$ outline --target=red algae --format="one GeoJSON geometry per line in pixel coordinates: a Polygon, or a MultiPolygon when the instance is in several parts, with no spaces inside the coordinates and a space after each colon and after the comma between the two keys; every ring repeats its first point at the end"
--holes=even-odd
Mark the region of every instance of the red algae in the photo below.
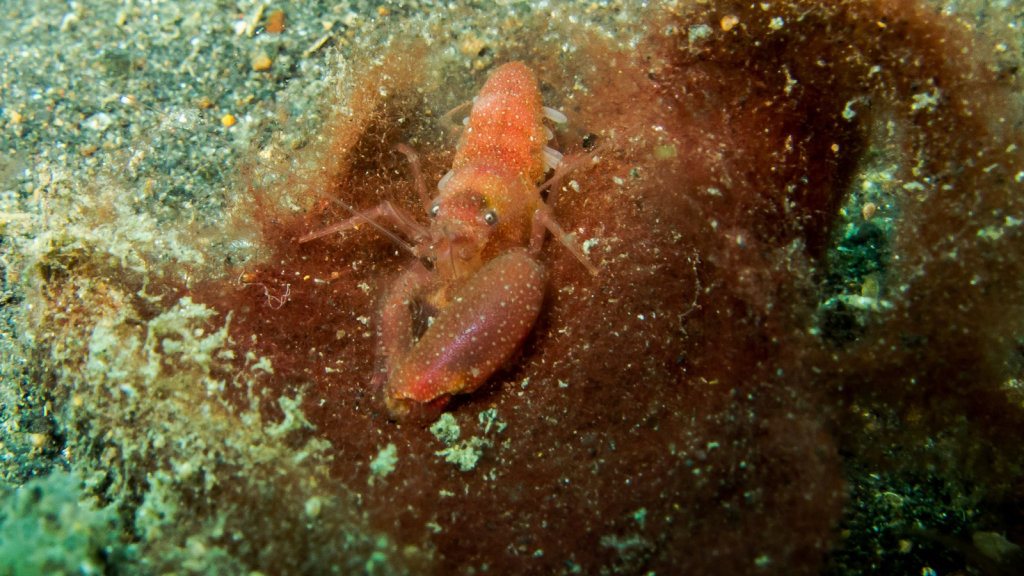
{"type": "Polygon", "coordinates": [[[816,573],[833,543],[845,496],[839,451],[869,452],[848,406],[915,414],[913,430],[894,431],[918,438],[942,431],[952,420],[968,416],[983,440],[1021,431],[1021,412],[999,392],[1020,326],[1005,319],[1020,296],[1020,207],[1013,190],[1022,159],[1009,145],[1016,134],[993,116],[1009,86],[972,60],[969,42],[941,18],[910,3],[806,2],[759,5],[725,1],[647,17],[647,32],[629,52],[588,31],[565,30],[577,48],[561,55],[555,39],[510,44],[499,54],[502,61],[523,60],[542,80],[545,102],[566,112],[570,123],[555,134],[564,152],[579,163],[559,194],[555,215],[602,271],[594,278],[557,242],[548,242],[541,257],[549,276],[543,311],[522,352],[477,393],[455,399],[448,410],[461,429],[461,443],[421,427],[395,424],[371,388],[380,295],[409,259],[371,228],[300,246],[297,237],[348,216],[331,198],[365,209],[387,199],[419,214],[410,169],[394,146],[405,142],[422,154],[428,186],[448,170],[455,141],[443,138],[434,119],[478,90],[483,74],[447,89],[426,46],[397,48],[353,71],[353,85],[318,145],[292,153],[295,168],[270,167],[283,181],[267,183],[255,176],[246,191],[249,223],[235,225],[261,244],[262,258],[193,290],[195,299],[231,313],[230,337],[274,365],[264,394],[271,398],[305,389],[303,412],[337,453],[333,474],[357,492],[370,522],[405,545],[434,557],[440,573],[816,573]],[[896,164],[900,218],[881,293],[894,304],[853,340],[837,345],[822,336],[817,302],[838,216],[871,151],[885,150],[896,164]],[[305,210],[297,215],[278,200],[286,197],[305,210]],[[462,455],[465,466],[445,459],[462,455]]]}

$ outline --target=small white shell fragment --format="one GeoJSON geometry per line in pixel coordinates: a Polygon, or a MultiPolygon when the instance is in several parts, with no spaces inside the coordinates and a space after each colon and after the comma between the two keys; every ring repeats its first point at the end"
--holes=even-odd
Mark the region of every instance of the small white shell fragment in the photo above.
{"type": "Polygon", "coordinates": [[[99,112],[89,117],[83,122],[83,126],[91,130],[98,132],[103,132],[112,125],[114,121],[111,116],[103,112],[99,112]]]}
{"type": "Polygon", "coordinates": [[[322,502],[319,498],[314,496],[308,499],[305,504],[304,507],[306,513],[310,518],[314,519],[318,517],[322,508],[322,502]]]}

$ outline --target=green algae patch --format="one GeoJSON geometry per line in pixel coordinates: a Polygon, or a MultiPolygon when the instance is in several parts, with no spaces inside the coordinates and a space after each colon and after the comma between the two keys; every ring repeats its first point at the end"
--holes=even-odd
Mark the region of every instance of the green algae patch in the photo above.
{"type": "Polygon", "coordinates": [[[124,543],[119,537],[119,518],[112,506],[101,507],[80,488],[81,482],[76,476],[58,470],[48,476],[36,479],[5,493],[0,490],[0,576],[61,575],[86,575],[103,574],[116,567],[136,566],[133,558],[134,546],[124,543]]]}
{"type": "Polygon", "coordinates": [[[457,441],[461,434],[461,430],[454,416],[449,413],[444,413],[435,423],[430,426],[429,430],[435,437],[446,445],[450,445],[457,441]]]}
{"type": "Polygon", "coordinates": [[[389,443],[386,447],[382,448],[374,459],[370,464],[371,475],[368,483],[373,484],[377,478],[383,478],[393,472],[398,461],[397,448],[394,443],[389,443]]]}
{"type": "Polygon", "coordinates": [[[444,462],[452,464],[457,469],[462,472],[467,472],[476,468],[486,449],[494,446],[494,437],[502,433],[507,426],[506,422],[500,419],[497,409],[492,407],[479,413],[477,417],[479,428],[482,434],[478,436],[472,436],[460,441],[461,429],[455,417],[448,413],[443,414],[429,429],[436,439],[444,444],[445,448],[435,452],[436,456],[443,458],[444,462]]]}

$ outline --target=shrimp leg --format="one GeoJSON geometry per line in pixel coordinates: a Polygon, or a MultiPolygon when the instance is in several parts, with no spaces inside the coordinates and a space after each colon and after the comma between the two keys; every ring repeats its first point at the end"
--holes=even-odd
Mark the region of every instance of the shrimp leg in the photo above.
{"type": "Polygon", "coordinates": [[[385,201],[377,206],[366,211],[358,211],[346,204],[341,205],[355,214],[355,216],[322,229],[310,233],[298,239],[299,243],[305,243],[327,235],[343,232],[355,228],[364,223],[368,223],[392,238],[408,251],[413,252],[412,248],[375,222],[378,218],[387,217],[405,234],[415,241],[420,242],[430,237],[428,231],[406,212],[392,205],[390,201],[385,201]]]}

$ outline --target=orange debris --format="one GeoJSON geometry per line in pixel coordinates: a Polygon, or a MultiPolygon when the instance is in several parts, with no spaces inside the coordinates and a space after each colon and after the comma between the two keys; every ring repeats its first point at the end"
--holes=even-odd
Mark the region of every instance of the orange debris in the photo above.
{"type": "Polygon", "coordinates": [[[252,69],[255,71],[264,71],[269,69],[272,64],[272,60],[265,53],[261,53],[254,58],[252,62],[252,69]]]}
{"type": "Polygon", "coordinates": [[[285,13],[281,10],[275,10],[268,16],[265,28],[266,32],[270,34],[278,34],[284,31],[285,25],[285,13]]]}

